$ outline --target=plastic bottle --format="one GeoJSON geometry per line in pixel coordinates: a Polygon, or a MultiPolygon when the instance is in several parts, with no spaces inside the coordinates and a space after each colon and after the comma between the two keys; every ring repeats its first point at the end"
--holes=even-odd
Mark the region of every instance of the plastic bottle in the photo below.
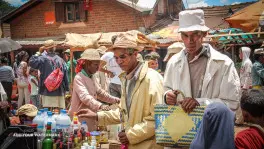
{"type": "Polygon", "coordinates": [[[41,115],[41,113],[42,112],[38,111],[37,116],[33,119],[33,123],[36,124],[37,124],[37,129],[39,133],[42,133],[44,128],[44,120],[41,115]]]}
{"type": "Polygon", "coordinates": [[[76,112],[74,112],[73,119],[71,126],[73,128],[71,128],[73,133],[76,133],[74,132],[80,129],[80,124],[78,120],[78,118],[76,114],[76,112]]]}
{"type": "Polygon", "coordinates": [[[82,121],[81,125],[81,129],[82,129],[86,132],[88,132],[88,127],[86,121],[82,121]]]}
{"type": "Polygon", "coordinates": [[[47,114],[48,112],[48,108],[47,108],[42,109],[44,110],[43,115],[43,116],[45,120],[48,116],[47,114]]]}
{"type": "Polygon", "coordinates": [[[56,109],[54,111],[53,117],[52,115],[53,119],[55,119],[55,122],[59,116],[59,111],[60,110],[56,109]]]}
{"type": "Polygon", "coordinates": [[[63,129],[61,130],[65,133],[66,131],[68,134],[71,125],[71,121],[69,116],[66,114],[66,110],[61,110],[61,112],[59,116],[57,117],[56,122],[56,129],[63,129]]]}
{"type": "Polygon", "coordinates": [[[51,131],[54,132],[56,131],[56,122],[52,117],[52,112],[48,111],[47,113],[48,115],[47,119],[45,119],[44,123],[46,126],[48,122],[51,122],[52,123],[51,127],[51,131]]]}
{"type": "Polygon", "coordinates": [[[45,138],[42,143],[42,149],[52,149],[53,147],[53,142],[51,136],[51,127],[52,123],[50,122],[48,122],[47,125],[46,130],[46,134],[45,138]]]}

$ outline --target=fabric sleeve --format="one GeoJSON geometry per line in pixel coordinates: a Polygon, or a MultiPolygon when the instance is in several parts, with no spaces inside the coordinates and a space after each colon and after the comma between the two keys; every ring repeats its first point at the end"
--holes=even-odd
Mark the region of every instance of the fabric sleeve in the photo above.
{"type": "Polygon", "coordinates": [[[151,81],[149,88],[150,100],[149,103],[150,104],[148,109],[149,115],[144,117],[142,122],[134,125],[134,126],[127,129],[126,132],[127,137],[131,145],[132,144],[136,144],[155,136],[155,125],[154,112],[154,108],[156,104],[160,104],[162,103],[163,85],[162,80],[157,79],[155,80],[151,80],[150,83],[151,81]]]}
{"type": "Polygon", "coordinates": [[[234,63],[232,62],[225,71],[223,78],[220,85],[220,92],[218,98],[209,99],[207,98],[196,98],[196,99],[200,104],[201,105],[207,105],[213,102],[222,102],[227,105],[230,109],[234,111],[238,109],[241,93],[240,80],[236,70],[234,66],[234,63]]]}
{"type": "Polygon", "coordinates": [[[170,80],[173,80],[173,75],[169,75],[169,74],[173,74],[173,70],[172,65],[170,60],[167,64],[166,69],[164,75],[164,82],[163,80],[164,86],[164,92],[163,99],[165,104],[166,102],[166,95],[169,91],[173,90],[172,85],[173,81],[170,80]]]}
{"type": "Polygon", "coordinates": [[[120,116],[119,109],[115,109],[117,110],[103,111],[97,112],[98,118],[98,124],[99,126],[103,126],[110,125],[119,124],[121,123],[120,118],[120,116]]]}
{"type": "Polygon", "coordinates": [[[34,69],[40,69],[41,63],[41,56],[37,56],[33,55],[30,59],[29,62],[29,66],[33,68],[34,69]]]}
{"type": "Polygon", "coordinates": [[[77,94],[79,98],[84,104],[88,106],[88,108],[95,112],[96,110],[97,112],[102,104],[103,103],[98,102],[89,92],[85,86],[81,77],[77,75],[74,80],[73,88],[75,89],[78,94],[77,94]]]}
{"type": "Polygon", "coordinates": [[[259,64],[261,65],[258,64],[254,64],[256,65],[253,65],[253,67],[256,71],[259,76],[263,79],[264,79],[264,69],[263,65],[259,64]]]}

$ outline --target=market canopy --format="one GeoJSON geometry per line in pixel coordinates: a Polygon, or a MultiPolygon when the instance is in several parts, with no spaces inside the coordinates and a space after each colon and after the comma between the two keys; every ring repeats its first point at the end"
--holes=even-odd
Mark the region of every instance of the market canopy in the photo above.
{"type": "Polygon", "coordinates": [[[23,47],[18,43],[17,42],[12,40],[13,39],[5,38],[0,38],[0,54],[3,53],[5,53],[20,49],[21,48],[23,47]]]}
{"type": "Polygon", "coordinates": [[[171,26],[169,26],[162,29],[156,32],[154,32],[148,35],[147,37],[153,40],[157,41],[161,43],[170,43],[178,41],[181,41],[181,37],[179,32],[178,34],[178,28],[180,27],[173,25],[171,26]]]}
{"type": "Polygon", "coordinates": [[[242,30],[237,28],[230,28],[226,29],[216,30],[211,30],[209,31],[209,35],[214,35],[233,34],[237,34],[233,36],[213,36],[211,40],[213,42],[217,42],[219,44],[251,44],[255,42],[256,38],[255,37],[257,36],[249,35],[244,35],[242,30]],[[242,35],[239,35],[240,34],[242,35]]]}
{"type": "Polygon", "coordinates": [[[236,28],[240,28],[241,29],[245,32],[254,32],[259,26],[260,25],[264,25],[264,0],[261,0],[244,8],[234,13],[234,14],[224,20],[227,21],[229,23],[230,27],[236,28]]]}

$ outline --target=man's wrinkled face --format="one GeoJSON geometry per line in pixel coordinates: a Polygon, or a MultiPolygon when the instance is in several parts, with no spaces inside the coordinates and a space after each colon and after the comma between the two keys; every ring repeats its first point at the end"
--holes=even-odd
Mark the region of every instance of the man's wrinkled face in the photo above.
{"type": "Polygon", "coordinates": [[[130,71],[135,64],[136,62],[137,64],[137,52],[133,51],[135,52],[129,52],[127,49],[123,48],[118,48],[113,51],[114,52],[114,56],[118,65],[119,65],[122,70],[126,72],[130,71]]]}
{"type": "Polygon", "coordinates": [[[187,53],[192,54],[198,54],[199,52],[199,50],[202,46],[203,39],[206,35],[206,33],[199,31],[191,31],[189,32],[181,32],[181,37],[183,41],[187,51],[187,53]]]}
{"type": "Polygon", "coordinates": [[[95,74],[99,69],[100,64],[100,60],[98,60],[92,61],[86,60],[83,68],[84,69],[90,74],[95,74]]]}
{"type": "Polygon", "coordinates": [[[30,117],[26,115],[20,115],[19,118],[21,126],[22,125],[26,125],[31,124],[34,118],[35,117],[30,117]]]}

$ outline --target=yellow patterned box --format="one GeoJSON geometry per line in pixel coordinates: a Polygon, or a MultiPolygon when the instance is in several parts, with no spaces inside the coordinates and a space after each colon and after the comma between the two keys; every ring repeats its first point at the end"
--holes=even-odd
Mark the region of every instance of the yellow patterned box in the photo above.
{"type": "Polygon", "coordinates": [[[155,132],[157,144],[164,146],[171,147],[189,147],[196,134],[201,123],[205,108],[205,106],[201,106],[197,107],[189,114],[184,112],[181,106],[160,105],[156,105],[154,110],[155,114],[155,132]]]}

